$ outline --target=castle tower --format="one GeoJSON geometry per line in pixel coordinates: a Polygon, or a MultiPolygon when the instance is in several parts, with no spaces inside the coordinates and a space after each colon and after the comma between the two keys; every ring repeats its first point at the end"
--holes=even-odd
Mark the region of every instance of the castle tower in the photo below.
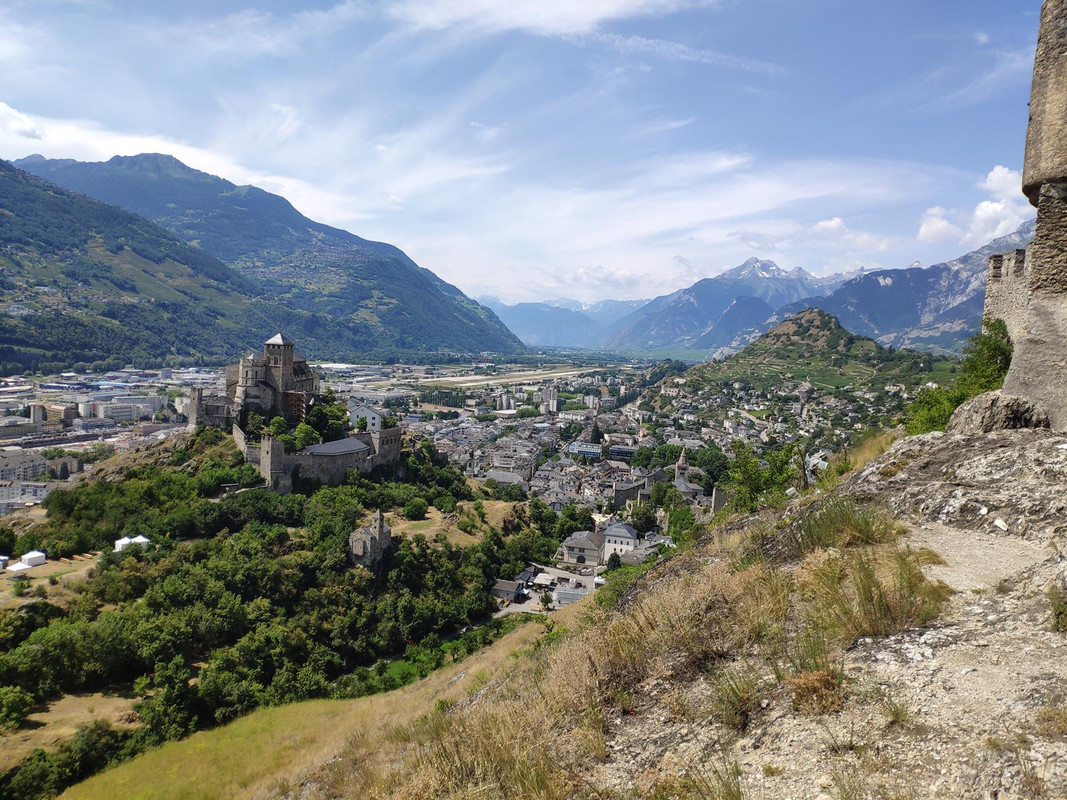
{"type": "Polygon", "coordinates": [[[1030,246],[1026,282],[1026,306],[1017,336],[1013,336],[1014,356],[1003,389],[1004,393],[1023,397],[1048,414],[1054,429],[1067,429],[1067,393],[1063,390],[1067,375],[1067,0],[1044,0],[1035,59],[1023,175],[1023,191],[1037,210],[1036,236],[1030,246]]]}
{"type": "Polygon", "coordinates": [[[274,375],[277,387],[280,392],[288,391],[291,387],[294,358],[294,344],[280,333],[279,333],[266,342],[264,346],[264,355],[268,367],[274,375]]]}

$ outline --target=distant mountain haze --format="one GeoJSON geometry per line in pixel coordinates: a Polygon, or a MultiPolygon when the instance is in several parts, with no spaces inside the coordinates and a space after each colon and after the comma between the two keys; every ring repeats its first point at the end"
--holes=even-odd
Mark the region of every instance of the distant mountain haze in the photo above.
{"type": "Polygon", "coordinates": [[[988,256],[1022,247],[1033,238],[1033,219],[1009,235],[997,239],[954,260],[924,268],[920,266],[817,278],[801,269],[785,271],[772,262],[753,258],[733,269],[673,293],[654,299],[616,324],[604,346],[617,349],[646,349],[679,348],[706,351],[717,357],[740,349],[776,324],[805,308],[820,308],[835,316],[849,331],[876,339],[883,345],[956,353],[979,327],[983,307],[988,256]],[[773,311],[759,319],[769,307],[773,311]]]}
{"type": "Polygon", "coordinates": [[[510,352],[521,348],[521,343],[492,312],[417,264],[392,245],[370,241],[304,217],[284,198],[252,186],[241,186],[187,166],[169,155],[145,154],[90,163],[30,156],[14,164],[64,187],[151,219],[184,241],[196,244],[260,286],[263,294],[282,304],[351,325],[371,333],[372,352],[407,351],[510,352]]]}

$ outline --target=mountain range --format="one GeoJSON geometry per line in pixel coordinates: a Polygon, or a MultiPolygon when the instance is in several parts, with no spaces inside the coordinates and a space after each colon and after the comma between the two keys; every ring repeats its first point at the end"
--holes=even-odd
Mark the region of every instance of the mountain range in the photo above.
{"type": "Polygon", "coordinates": [[[651,300],[606,328],[606,336],[595,345],[606,349],[637,350],[685,349],[716,357],[735,352],[783,320],[805,308],[819,308],[838,318],[849,331],[875,339],[884,346],[905,347],[949,353],[959,351],[965,341],[979,329],[984,300],[988,256],[1023,247],[1034,237],[1034,220],[1029,220],[1014,231],[954,260],[927,267],[916,265],[901,269],[865,270],[819,278],[799,268],[787,272],[771,261],[752,258],[735,268],[681,290],[651,300]]]}
{"type": "MultiPolygon", "coordinates": [[[[247,283],[245,291],[264,301],[311,315],[312,319],[351,330],[347,345],[331,350],[346,358],[412,353],[422,356],[435,352],[514,352],[523,346],[492,312],[428,270],[421,268],[397,248],[313,221],[298,212],[285,198],[252,186],[241,186],[189,167],[169,155],[145,154],[96,162],[48,159],[34,155],[13,164],[50,182],[149,219],[177,238],[217,258],[247,283]]],[[[309,358],[325,355],[315,344],[302,346],[309,358]]]]}
{"type": "Polygon", "coordinates": [[[477,300],[494,311],[502,322],[528,346],[598,348],[617,322],[646,304],[648,300],[603,300],[591,304],[569,299],[560,299],[542,302],[529,302],[509,305],[494,297],[484,295],[477,300]]]}

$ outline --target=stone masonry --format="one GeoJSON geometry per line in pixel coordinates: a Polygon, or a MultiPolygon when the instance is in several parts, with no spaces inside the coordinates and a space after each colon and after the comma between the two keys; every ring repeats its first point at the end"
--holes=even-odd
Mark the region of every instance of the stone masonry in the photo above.
{"type": "Polygon", "coordinates": [[[1033,78],[1023,175],[1023,191],[1037,210],[1036,237],[1026,251],[991,257],[985,311],[986,318],[1004,318],[1014,346],[1013,361],[1002,392],[1023,398],[1048,415],[1052,428],[1067,431],[1067,0],[1046,0],[1043,4],[1033,78]]]}

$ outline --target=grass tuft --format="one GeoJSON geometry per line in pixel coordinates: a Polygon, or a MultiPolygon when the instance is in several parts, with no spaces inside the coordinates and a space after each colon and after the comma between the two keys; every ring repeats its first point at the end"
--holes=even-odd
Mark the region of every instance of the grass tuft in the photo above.
{"type": "Polygon", "coordinates": [[[830,637],[842,644],[848,644],[863,636],[886,637],[912,627],[924,625],[936,617],[951,591],[944,583],[928,581],[922,571],[924,554],[897,548],[890,553],[885,563],[878,563],[871,553],[850,554],[841,558],[828,558],[813,570],[810,587],[814,597],[809,610],[813,622],[830,637]]]}
{"type": "Polygon", "coordinates": [[[841,548],[860,545],[870,545],[895,541],[901,531],[901,526],[890,518],[885,511],[875,506],[863,505],[850,500],[834,497],[827,501],[817,510],[801,519],[791,530],[791,547],[798,554],[807,554],[820,549],[841,548]]]}
{"type": "Polygon", "coordinates": [[[715,708],[717,715],[724,724],[738,731],[744,731],[753,713],[757,710],[762,691],[751,669],[728,669],[723,671],[714,685],[715,708]]]}

